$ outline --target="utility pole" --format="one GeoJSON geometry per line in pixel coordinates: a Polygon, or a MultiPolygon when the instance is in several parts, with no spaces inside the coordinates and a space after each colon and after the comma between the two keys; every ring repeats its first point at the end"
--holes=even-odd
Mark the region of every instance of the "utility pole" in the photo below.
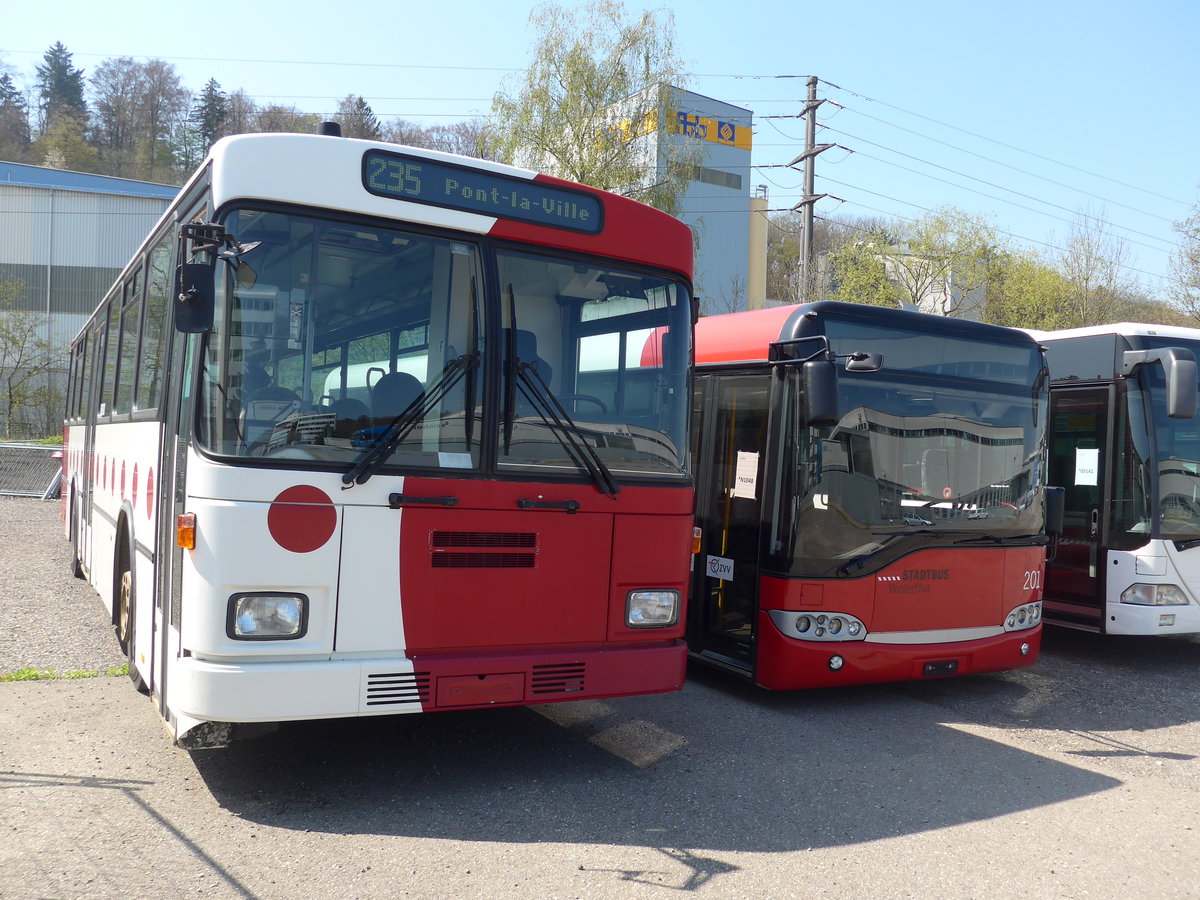
{"type": "Polygon", "coordinates": [[[815,75],[807,78],[807,97],[803,115],[806,125],[805,150],[790,163],[789,167],[804,161],[804,196],[792,209],[802,211],[801,302],[808,302],[812,290],[814,274],[813,247],[814,204],[828,194],[814,194],[815,184],[815,157],[835,144],[816,144],[816,110],[826,101],[817,99],[817,87],[819,80],[815,75]]]}

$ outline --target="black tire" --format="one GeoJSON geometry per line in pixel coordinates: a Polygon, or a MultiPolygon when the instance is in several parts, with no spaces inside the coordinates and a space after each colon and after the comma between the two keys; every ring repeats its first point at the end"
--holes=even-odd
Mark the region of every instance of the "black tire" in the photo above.
{"type": "Polygon", "coordinates": [[[83,579],[85,575],[79,551],[78,540],[78,522],[74,491],[71,489],[71,499],[69,511],[70,517],[70,539],[72,550],[72,556],[71,571],[75,578],[83,579]]]}
{"type": "Polygon", "coordinates": [[[126,656],[128,674],[136,689],[143,694],[149,694],[149,688],[139,673],[135,663],[135,643],[134,638],[135,620],[134,616],[136,600],[134,590],[132,572],[128,561],[123,554],[119,561],[117,583],[117,596],[115,600],[115,622],[114,626],[118,642],[126,656]]]}

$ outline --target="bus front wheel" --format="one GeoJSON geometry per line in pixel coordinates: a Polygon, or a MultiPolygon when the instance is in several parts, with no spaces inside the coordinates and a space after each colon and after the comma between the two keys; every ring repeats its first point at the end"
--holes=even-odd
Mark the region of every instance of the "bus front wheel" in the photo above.
{"type": "Polygon", "coordinates": [[[122,559],[118,584],[116,620],[115,630],[119,645],[126,655],[128,675],[138,691],[142,693],[148,693],[148,687],[138,671],[135,659],[134,624],[134,606],[135,602],[132,573],[128,560],[122,559]]]}

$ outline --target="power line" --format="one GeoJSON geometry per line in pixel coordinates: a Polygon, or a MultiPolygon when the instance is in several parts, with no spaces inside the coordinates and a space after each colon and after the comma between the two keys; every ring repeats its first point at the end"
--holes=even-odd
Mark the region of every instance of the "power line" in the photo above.
{"type": "MultiPolygon", "coordinates": [[[[1073,224],[1070,220],[999,197],[931,175],[860,151],[852,151],[859,155],[872,160],[955,187],[975,193],[986,198],[1009,204],[1018,208],[1054,219],[1067,224],[1073,224]]],[[[897,151],[891,150],[901,156],[918,161],[950,173],[1011,193],[1016,196],[1031,200],[1062,211],[1070,213],[1074,212],[1066,207],[1025,194],[939,165],[921,160],[917,157],[897,151]]],[[[1170,242],[1163,238],[1120,225],[1114,224],[1114,227],[1130,233],[1169,244],[1170,242]]],[[[848,137],[887,150],[891,149],[840,131],[848,137]]],[[[1130,242],[1156,250],[1161,249],[1130,240],[1130,242]]],[[[1097,219],[1100,217],[1083,214],[1085,218],[1097,219]]]]}
{"type": "Polygon", "coordinates": [[[932,123],[1033,157],[1060,166],[1136,191],[1147,194],[1185,206],[1190,205],[1176,198],[1161,194],[1097,173],[1034,152],[1025,148],[1007,143],[924,115],[843,87],[823,79],[823,84],[869,102],[877,103],[881,105],[932,123]]]}
{"type": "Polygon", "coordinates": [[[954,150],[1003,167],[1059,187],[1101,200],[1107,204],[1118,206],[1129,210],[1170,224],[1172,220],[1118,202],[1030,171],[939,139],[924,133],[913,130],[863,112],[851,106],[841,107],[850,112],[954,150]]]}

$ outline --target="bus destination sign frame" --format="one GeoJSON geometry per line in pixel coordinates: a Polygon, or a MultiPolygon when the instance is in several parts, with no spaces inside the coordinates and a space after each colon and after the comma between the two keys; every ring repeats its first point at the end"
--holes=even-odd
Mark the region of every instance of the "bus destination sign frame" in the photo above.
{"type": "Polygon", "coordinates": [[[492,172],[484,172],[434,160],[376,149],[364,153],[362,164],[362,184],[373,195],[589,234],[598,234],[603,230],[604,208],[602,200],[593,194],[492,172]]]}

